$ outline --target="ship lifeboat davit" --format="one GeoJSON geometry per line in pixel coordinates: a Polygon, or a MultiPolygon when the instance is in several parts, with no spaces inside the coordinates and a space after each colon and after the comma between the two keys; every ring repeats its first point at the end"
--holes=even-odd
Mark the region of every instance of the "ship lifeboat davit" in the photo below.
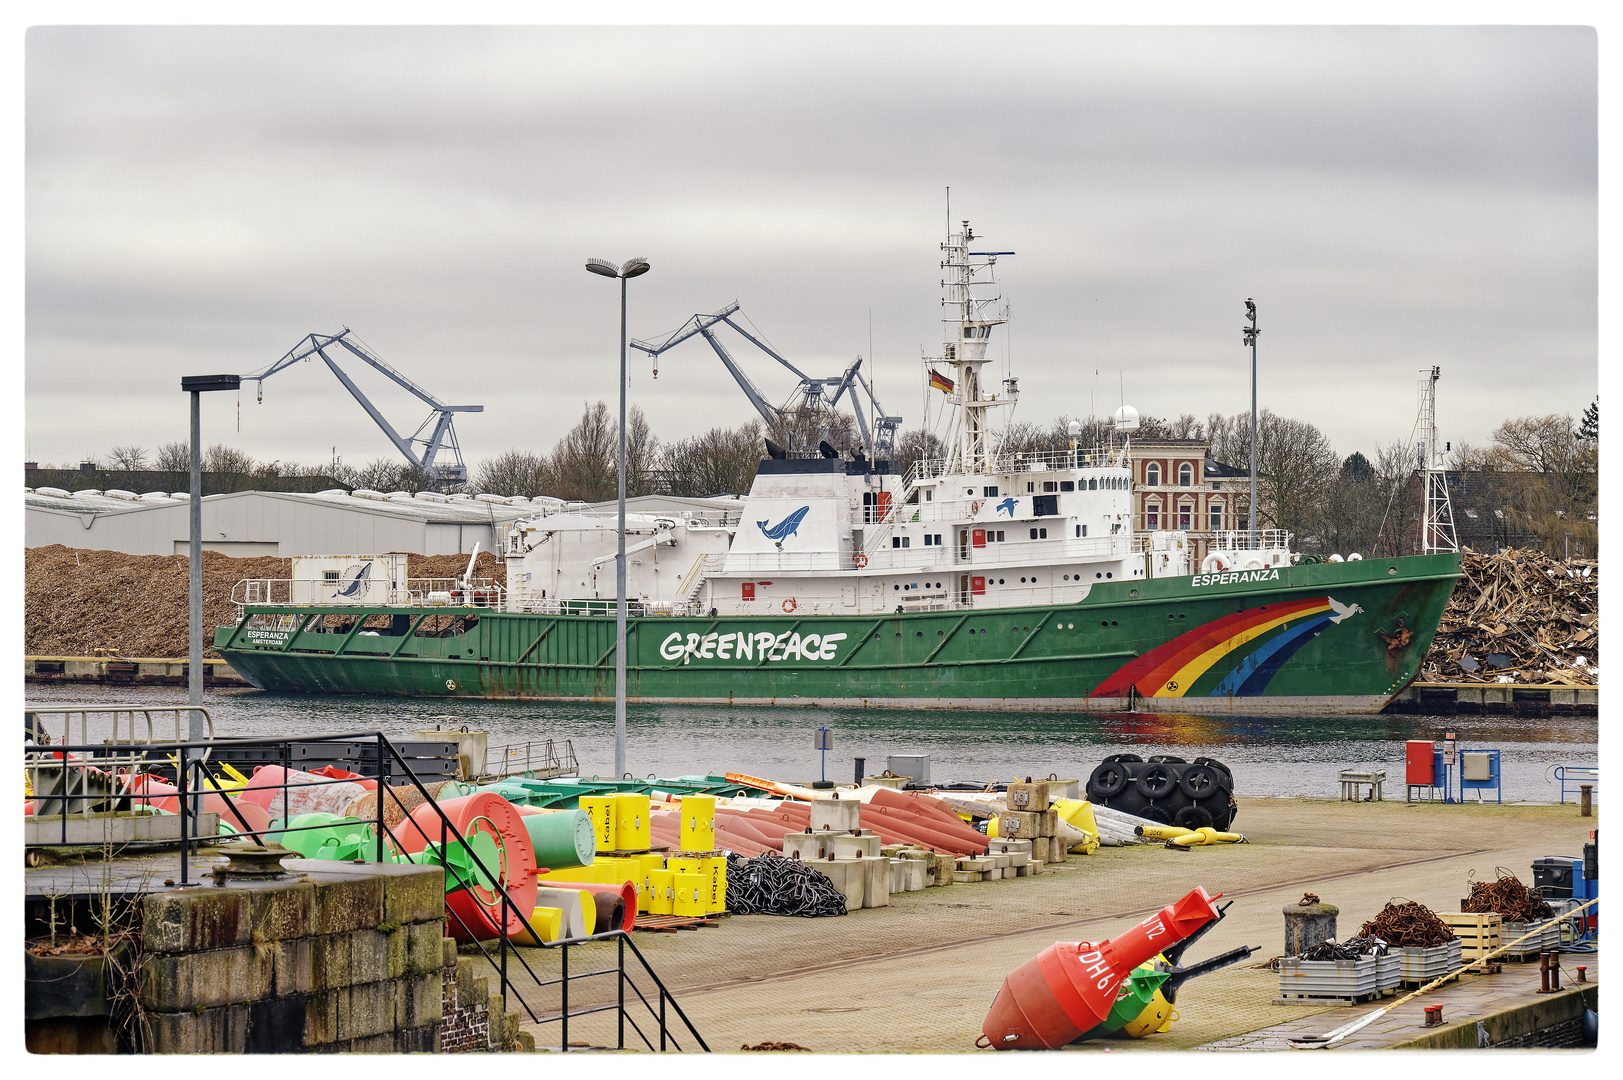
{"type": "Polygon", "coordinates": [[[1097,944],[1058,942],[1008,974],[983,1024],[981,1045],[1001,1049],[1059,1049],[1109,1019],[1122,983],[1135,968],[1220,916],[1211,897],[1199,886],[1177,902],[1166,907],[1116,937],[1097,944]]]}
{"type": "Polygon", "coordinates": [[[420,854],[432,843],[437,847],[445,833],[436,807],[446,815],[496,880],[490,880],[457,851],[463,846],[452,839],[442,857],[447,863],[447,932],[461,943],[523,933],[536,904],[537,872],[534,851],[523,817],[507,800],[488,792],[418,806],[390,833],[401,852],[420,854]],[[501,894],[504,890],[512,904],[506,906],[505,930],[501,894]]]}

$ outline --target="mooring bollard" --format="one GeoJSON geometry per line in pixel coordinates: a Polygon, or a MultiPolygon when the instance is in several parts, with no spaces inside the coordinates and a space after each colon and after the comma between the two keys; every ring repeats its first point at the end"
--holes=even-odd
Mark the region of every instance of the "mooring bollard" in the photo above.
{"type": "Polygon", "coordinates": [[[1538,993],[1544,994],[1551,992],[1550,977],[1550,954],[1546,952],[1540,954],[1540,963],[1539,967],[1541,982],[1541,986],[1538,993]]]}
{"type": "Polygon", "coordinates": [[[1580,817],[1592,817],[1592,785],[1588,784],[1580,784],[1580,817]]]}
{"type": "Polygon", "coordinates": [[[1583,965],[1576,966],[1576,982],[1579,984],[1584,984],[1587,982],[1586,973],[1587,968],[1583,965]]]}
{"type": "Polygon", "coordinates": [[[1425,1006],[1425,1027],[1441,1026],[1443,1022],[1442,1017],[1443,1005],[1435,1005],[1425,1006]]]}

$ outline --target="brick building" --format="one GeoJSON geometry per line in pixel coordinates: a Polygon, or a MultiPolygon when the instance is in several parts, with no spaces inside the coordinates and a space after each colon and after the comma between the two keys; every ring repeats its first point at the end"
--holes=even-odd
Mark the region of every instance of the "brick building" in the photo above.
{"type": "Polygon", "coordinates": [[[1210,459],[1208,441],[1199,439],[1146,439],[1132,441],[1130,455],[1134,480],[1135,530],[1141,533],[1172,528],[1190,533],[1196,566],[1213,546],[1214,533],[1245,528],[1249,497],[1250,472],[1210,459]]]}

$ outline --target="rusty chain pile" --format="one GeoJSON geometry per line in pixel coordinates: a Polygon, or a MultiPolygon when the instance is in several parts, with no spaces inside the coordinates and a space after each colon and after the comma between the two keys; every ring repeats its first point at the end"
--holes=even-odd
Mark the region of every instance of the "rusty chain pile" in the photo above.
{"type": "Polygon", "coordinates": [[[1388,951],[1388,943],[1379,936],[1362,935],[1355,938],[1340,942],[1329,940],[1305,950],[1301,958],[1305,960],[1355,960],[1368,956],[1376,956],[1384,954],[1388,951]]]}
{"type": "Polygon", "coordinates": [[[1401,903],[1389,902],[1372,921],[1364,923],[1360,930],[1361,937],[1377,936],[1393,947],[1430,947],[1444,944],[1455,939],[1455,934],[1432,910],[1417,902],[1405,901],[1401,903]]]}
{"type": "Polygon", "coordinates": [[[1494,881],[1470,881],[1470,897],[1462,903],[1462,911],[1468,913],[1499,913],[1505,921],[1523,923],[1544,920],[1554,917],[1555,913],[1551,906],[1526,886],[1509,869],[1498,867],[1499,875],[1494,881]]]}
{"type": "Polygon", "coordinates": [[[741,1051],[748,1052],[796,1051],[801,1052],[812,1052],[807,1048],[792,1042],[780,1041],[761,1042],[756,1045],[741,1045],[741,1051]]]}

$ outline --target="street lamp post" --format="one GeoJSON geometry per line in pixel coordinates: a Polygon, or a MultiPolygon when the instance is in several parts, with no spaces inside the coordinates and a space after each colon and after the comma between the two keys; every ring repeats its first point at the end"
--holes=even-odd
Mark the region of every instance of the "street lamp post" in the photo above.
{"type": "MultiPolygon", "coordinates": [[[[236,375],[183,376],[182,389],[190,395],[189,577],[189,632],[188,705],[201,706],[203,702],[201,534],[200,397],[202,392],[240,389],[240,377],[236,375]]],[[[200,712],[192,711],[189,715],[188,740],[198,741],[204,738],[204,728],[200,712]]]]}
{"type": "Polygon", "coordinates": [[[615,709],[615,774],[618,779],[626,774],[626,715],[627,681],[626,645],[627,629],[626,500],[627,348],[627,279],[646,273],[650,268],[648,262],[640,257],[631,259],[619,266],[602,259],[592,258],[586,264],[586,269],[593,274],[620,279],[622,308],[619,380],[618,504],[616,579],[617,585],[615,671],[616,686],[615,709]]]}
{"type": "Polygon", "coordinates": [[[1250,502],[1248,514],[1248,549],[1256,549],[1257,472],[1258,467],[1256,341],[1258,330],[1256,324],[1256,306],[1253,299],[1247,298],[1245,304],[1249,325],[1242,328],[1244,344],[1251,348],[1251,436],[1250,459],[1250,502]]]}

